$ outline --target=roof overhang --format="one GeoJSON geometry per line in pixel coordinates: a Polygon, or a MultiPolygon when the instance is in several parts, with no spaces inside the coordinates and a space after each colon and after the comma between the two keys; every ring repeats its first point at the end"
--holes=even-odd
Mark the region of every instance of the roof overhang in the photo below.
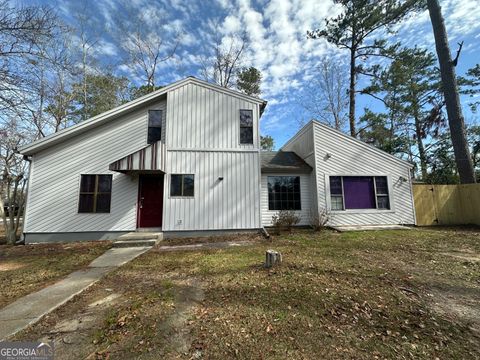
{"type": "Polygon", "coordinates": [[[165,172],[165,168],[166,148],[163,142],[159,141],[146,147],[132,153],[113,162],[109,166],[109,170],[124,173],[161,173],[165,172]]]}

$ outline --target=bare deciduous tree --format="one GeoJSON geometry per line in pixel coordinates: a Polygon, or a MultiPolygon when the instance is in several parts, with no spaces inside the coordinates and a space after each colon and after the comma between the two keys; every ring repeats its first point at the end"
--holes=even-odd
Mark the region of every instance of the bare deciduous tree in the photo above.
{"type": "Polygon", "coordinates": [[[24,68],[31,66],[35,58],[39,56],[39,45],[51,38],[54,29],[56,25],[56,17],[50,8],[46,7],[11,7],[9,1],[0,1],[0,111],[3,112],[13,110],[17,106],[23,102],[25,97],[32,93],[27,80],[23,75],[24,68]]]}
{"type": "MultiPolygon", "coordinates": [[[[91,29],[95,28],[91,23],[92,16],[88,13],[87,6],[89,4],[85,1],[81,3],[82,7],[75,15],[76,25],[76,29],[78,33],[80,50],[80,62],[81,70],[80,70],[82,82],[82,109],[86,109],[88,106],[88,78],[92,71],[93,65],[95,62],[94,53],[94,49],[98,42],[98,35],[91,29]]],[[[81,120],[85,120],[89,117],[84,111],[81,115],[81,120]]]]}
{"type": "Polygon", "coordinates": [[[339,130],[342,129],[347,119],[348,113],[347,113],[349,101],[348,92],[348,79],[345,77],[346,69],[335,60],[329,57],[324,57],[315,70],[315,75],[305,87],[300,98],[300,103],[309,113],[313,117],[339,130]]]}
{"type": "Polygon", "coordinates": [[[34,6],[24,7],[11,7],[8,1],[0,1],[0,147],[0,216],[5,227],[7,242],[12,245],[16,242],[24,206],[27,164],[17,152],[18,147],[34,139],[39,133],[38,128],[32,131],[30,127],[33,115],[37,117],[34,121],[38,121],[42,111],[30,111],[36,104],[43,108],[42,98],[34,86],[40,78],[43,87],[46,78],[44,68],[38,65],[45,60],[45,54],[43,50],[46,43],[54,38],[55,30],[58,26],[58,20],[50,8],[34,6]]]}
{"type": "Polygon", "coordinates": [[[126,4],[121,10],[129,16],[118,25],[120,30],[122,46],[126,53],[125,65],[131,69],[132,73],[141,78],[144,86],[154,90],[158,85],[158,72],[162,64],[168,61],[174,57],[182,36],[182,31],[173,23],[168,23],[163,13],[159,10],[154,10],[144,13],[140,13],[126,4]]]}
{"type": "Polygon", "coordinates": [[[26,173],[28,169],[28,164],[17,153],[17,148],[25,142],[25,129],[22,129],[18,121],[14,119],[10,119],[7,121],[3,121],[0,125],[0,167],[2,171],[0,174],[0,213],[3,223],[5,231],[7,244],[15,244],[21,224],[23,215],[25,199],[25,190],[27,182],[27,178],[26,173]]]}
{"type": "Polygon", "coordinates": [[[218,28],[214,32],[215,36],[210,49],[206,49],[208,55],[203,57],[201,61],[202,68],[201,70],[203,78],[207,81],[215,83],[226,88],[231,88],[235,87],[237,74],[242,68],[242,58],[247,46],[246,34],[235,34],[223,37],[217,34],[221,34],[218,28]]]}

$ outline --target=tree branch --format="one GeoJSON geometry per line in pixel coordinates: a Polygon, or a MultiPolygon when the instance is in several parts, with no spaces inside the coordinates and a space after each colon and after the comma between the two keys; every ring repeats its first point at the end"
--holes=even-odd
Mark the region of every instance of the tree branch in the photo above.
{"type": "Polygon", "coordinates": [[[458,61],[464,42],[463,40],[462,42],[458,43],[459,47],[457,51],[456,56],[452,61],[453,66],[455,66],[456,68],[458,61]]]}

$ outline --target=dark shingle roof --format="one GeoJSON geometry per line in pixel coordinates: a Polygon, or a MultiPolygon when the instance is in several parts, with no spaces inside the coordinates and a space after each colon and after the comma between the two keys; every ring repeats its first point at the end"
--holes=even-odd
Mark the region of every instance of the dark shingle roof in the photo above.
{"type": "Polygon", "coordinates": [[[302,159],[298,155],[293,152],[287,152],[281,151],[277,152],[273,152],[261,151],[261,171],[265,173],[273,173],[277,172],[286,173],[290,172],[295,173],[308,173],[312,171],[312,168],[302,159]]]}

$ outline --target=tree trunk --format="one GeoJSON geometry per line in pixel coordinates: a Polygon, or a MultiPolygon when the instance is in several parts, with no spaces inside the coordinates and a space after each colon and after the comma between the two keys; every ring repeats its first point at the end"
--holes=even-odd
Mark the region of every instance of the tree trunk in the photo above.
{"type": "Polygon", "coordinates": [[[464,121],[458,91],[455,71],[455,67],[452,61],[449,46],[446,29],[438,0],[427,0],[427,3],[435,39],[436,49],[441,71],[442,86],[445,98],[446,105],[451,136],[457,168],[460,176],[461,183],[476,183],[475,175],[466,137],[464,121]]]}
{"type": "Polygon", "coordinates": [[[425,148],[423,143],[421,127],[421,122],[419,113],[418,104],[416,100],[417,96],[415,93],[411,96],[413,101],[412,105],[415,125],[416,140],[419,154],[421,174],[423,180],[427,179],[427,160],[425,148]]]}
{"type": "Polygon", "coordinates": [[[349,99],[349,119],[350,133],[352,137],[356,137],[355,110],[355,98],[356,92],[355,94],[356,82],[356,65],[355,52],[356,52],[355,48],[351,48],[350,71],[350,76],[349,99]]]}

